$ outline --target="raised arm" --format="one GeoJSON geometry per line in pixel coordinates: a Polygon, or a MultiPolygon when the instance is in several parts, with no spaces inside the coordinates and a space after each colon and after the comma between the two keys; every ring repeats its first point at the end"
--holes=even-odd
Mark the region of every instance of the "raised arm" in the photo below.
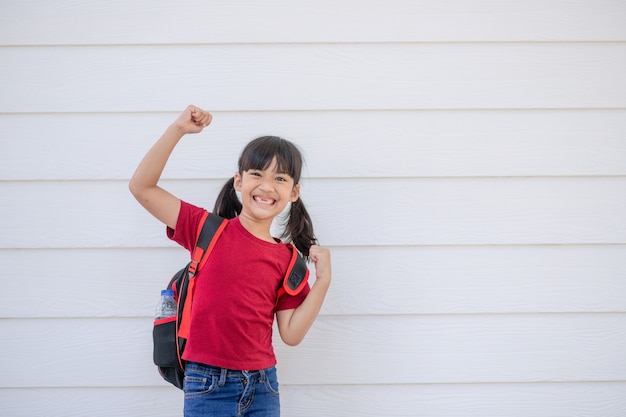
{"type": "Polygon", "coordinates": [[[157,185],[168,159],[176,145],[185,134],[202,132],[203,128],[209,125],[212,119],[211,114],[195,106],[188,106],[168,128],[143,158],[130,181],[129,188],[132,194],[143,207],[159,220],[171,228],[175,228],[180,208],[180,200],[176,197],[157,185]]]}
{"type": "Polygon", "coordinates": [[[305,300],[296,309],[282,310],[277,312],[277,320],[279,332],[282,340],[287,344],[293,346],[298,344],[303,340],[319,313],[331,281],[331,273],[330,250],[314,245],[310,247],[309,255],[311,260],[315,263],[316,268],[316,280],[305,300]]]}

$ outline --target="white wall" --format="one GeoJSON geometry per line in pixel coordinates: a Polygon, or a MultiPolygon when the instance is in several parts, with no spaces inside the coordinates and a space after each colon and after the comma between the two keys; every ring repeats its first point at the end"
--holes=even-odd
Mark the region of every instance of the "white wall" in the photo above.
{"type": "Polygon", "coordinates": [[[616,417],[626,415],[626,221],[626,3],[618,0],[544,1],[335,1],[90,1],[2,0],[0,19],[0,278],[4,293],[0,308],[0,416],[181,416],[182,394],[159,379],[151,362],[151,315],[161,286],[187,255],[163,237],[163,228],[137,205],[127,191],[127,181],[147,148],[189,102],[213,110],[215,118],[210,130],[180,143],[165,174],[164,184],[184,199],[211,207],[218,187],[234,170],[239,149],[253,136],[270,133],[292,138],[304,149],[308,162],[303,197],[313,216],[321,242],[333,250],[335,279],[321,315],[302,346],[290,348],[277,344],[284,416],[563,417],[616,417]]]}

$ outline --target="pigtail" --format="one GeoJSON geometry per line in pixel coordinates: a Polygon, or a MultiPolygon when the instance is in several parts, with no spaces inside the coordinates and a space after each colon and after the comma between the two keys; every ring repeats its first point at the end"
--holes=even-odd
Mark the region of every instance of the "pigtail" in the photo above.
{"type": "Polygon", "coordinates": [[[237,196],[234,186],[234,177],[231,177],[225,184],[221,190],[216,200],[213,213],[224,218],[231,219],[236,217],[242,210],[242,205],[237,196]]]}
{"type": "Polygon", "coordinates": [[[294,245],[308,261],[310,247],[318,242],[314,233],[312,221],[301,199],[300,198],[291,204],[289,217],[285,226],[283,237],[288,237],[294,245]]]}

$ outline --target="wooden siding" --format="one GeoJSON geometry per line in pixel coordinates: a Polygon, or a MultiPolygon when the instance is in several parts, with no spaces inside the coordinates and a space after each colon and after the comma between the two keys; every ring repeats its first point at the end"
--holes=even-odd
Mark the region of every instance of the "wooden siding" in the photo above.
{"type": "MultiPolygon", "coordinates": [[[[168,179],[191,179],[224,178],[236,170],[236,161],[225,157],[209,159],[211,155],[237,155],[246,142],[257,135],[272,133],[295,139],[306,155],[306,176],[317,178],[343,178],[522,177],[622,176],[626,174],[626,109],[519,110],[430,110],[362,111],[216,112],[214,123],[201,139],[180,142],[165,170],[168,179]]],[[[137,162],[169,123],[177,116],[176,112],[161,113],[118,113],[0,114],[0,128],[4,134],[0,156],[0,174],[4,180],[128,180],[137,162]]]]}
{"type": "Polygon", "coordinates": [[[191,102],[215,111],[214,123],[203,134],[182,140],[166,169],[163,184],[182,198],[210,207],[220,185],[235,169],[237,154],[249,139],[260,134],[279,134],[299,143],[307,159],[302,196],[314,219],[320,240],[333,250],[334,283],[318,320],[301,346],[290,348],[276,341],[284,416],[495,417],[626,416],[626,297],[626,24],[626,3],[620,0],[438,1],[194,1],[140,0],[129,3],[26,0],[4,4],[0,16],[0,258],[5,299],[0,306],[0,415],[16,417],[50,416],[182,416],[182,394],[159,379],[151,362],[151,315],[161,285],[186,259],[186,253],[165,238],[163,227],[135,204],[126,184],[140,158],[183,107],[191,102]]]}
{"type": "Polygon", "coordinates": [[[317,43],[444,42],[589,41],[623,41],[626,35],[623,19],[626,12],[626,5],[620,0],[530,0],[522,2],[514,0],[488,1],[441,0],[437,1],[389,0],[382,2],[373,0],[336,2],[332,0],[272,0],[262,4],[253,0],[204,2],[200,0],[189,0],[182,3],[169,0],[136,0],[131,3],[96,1],[77,3],[71,0],[24,0],[3,5],[4,12],[0,18],[1,45],[67,45],[242,43],[317,43]]]}
{"type": "Polygon", "coordinates": [[[176,110],[186,105],[185,97],[201,97],[208,107],[220,110],[356,110],[539,108],[623,108],[626,104],[626,44],[613,43],[537,44],[522,43],[454,44],[398,44],[227,45],[91,46],[8,47],[0,49],[0,87],[10,100],[0,100],[0,112],[130,112],[176,110]],[[38,60],[46,63],[40,66],[29,64],[38,60]]]}

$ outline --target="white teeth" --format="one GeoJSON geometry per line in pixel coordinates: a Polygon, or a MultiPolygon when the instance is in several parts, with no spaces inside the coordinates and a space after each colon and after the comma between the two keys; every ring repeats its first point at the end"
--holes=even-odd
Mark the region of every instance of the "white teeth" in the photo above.
{"type": "Polygon", "coordinates": [[[275,201],[271,199],[267,199],[256,196],[257,197],[254,197],[255,200],[264,204],[273,204],[274,202],[275,201]]]}

